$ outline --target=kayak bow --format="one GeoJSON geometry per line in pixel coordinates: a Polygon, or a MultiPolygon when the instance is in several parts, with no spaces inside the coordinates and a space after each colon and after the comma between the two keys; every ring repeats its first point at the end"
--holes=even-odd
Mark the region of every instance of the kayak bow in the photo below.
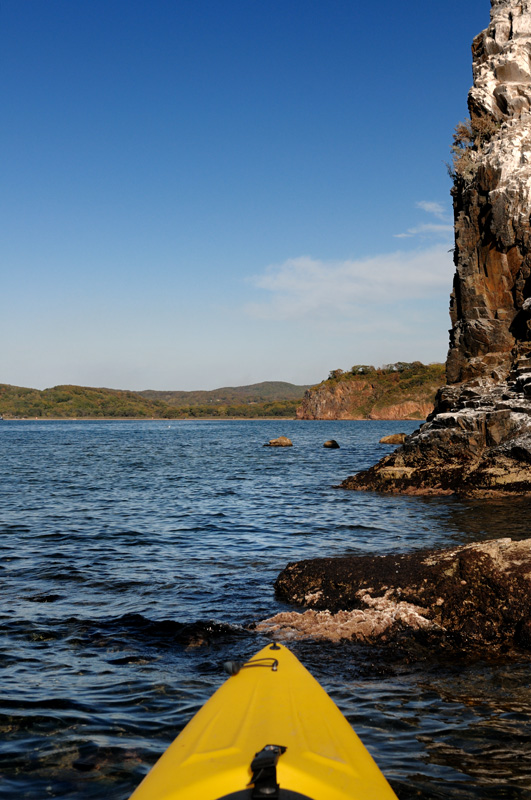
{"type": "Polygon", "coordinates": [[[282,645],[274,644],[264,648],[245,664],[230,662],[226,665],[231,676],[204,705],[162,756],[132,795],[130,800],[257,800],[261,798],[284,800],[396,800],[396,796],[370,755],[341,712],[318,683],[292,653],[282,645]]]}

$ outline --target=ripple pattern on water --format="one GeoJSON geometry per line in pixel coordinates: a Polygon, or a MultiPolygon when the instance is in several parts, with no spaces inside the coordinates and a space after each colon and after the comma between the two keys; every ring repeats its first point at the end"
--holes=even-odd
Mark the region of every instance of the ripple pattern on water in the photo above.
{"type": "MultiPolygon", "coordinates": [[[[273,581],[287,562],[322,555],[365,554],[448,546],[507,535],[520,539],[529,535],[527,505],[518,502],[462,503],[449,498],[411,498],[347,492],[333,488],[346,476],[371,464],[390,450],[378,440],[386,433],[413,430],[416,423],[264,421],[224,422],[27,422],[0,423],[0,585],[1,597],[0,798],[101,798],[124,800],[166,746],[224,678],[219,665],[228,658],[245,659],[263,643],[247,625],[284,609],[273,595],[273,581]],[[281,434],[293,439],[293,449],[262,448],[264,443],[281,434]],[[342,445],[339,450],[323,449],[324,441],[334,438],[342,445]]],[[[393,669],[375,653],[373,662],[352,645],[294,644],[294,650],[333,696],[387,774],[400,798],[531,799],[528,666],[445,665],[393,669]]]]}

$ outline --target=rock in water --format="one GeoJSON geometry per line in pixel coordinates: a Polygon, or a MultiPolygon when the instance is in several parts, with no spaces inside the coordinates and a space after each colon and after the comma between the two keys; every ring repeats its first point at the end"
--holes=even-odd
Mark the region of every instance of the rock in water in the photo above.
{"type": "Polygon", "coordinates": [[[408,436],[404,433],[398,433],[396,434],[392,434],[384,436],[379,440],[379,443],[388,444],[403,444],[408,436]]]}
{"type": "Polygon", "coordinates": [[[278,438],[270,440],[268,443],[264,444],[264,447],[289,447],[294,446],[292,442],[289,438],[284,436],[280,436],[278,438]]]}
{"type": "Polygon", "coordinates": [[[447,385],[438,392],[434,409],[427,422],[393,453],[368,470],[345,480],[341,486],[350,489],[374,489],[389,492],[422,493],[456,493],[479,496],[531,493],[531,25],[531,0],[491,0],[491,22],[487,29],[477,36],[472,45],[474,84],[467,97],[471,120],[456,127],[453,188],[456,270],[450,304],[452,326],[446,369],[447,385]]]}
{"type": "Polygon", "coordinates": [[[324,448],[333,449],[339,449],[340,446],[336,440],[327,440],[323,445],[324,448]]]}
{"type": "Polygon", "coordinates": [[[288,564],[274,583],[278,599],[309,609],[303,613],[284,612],[259,624],[257,629],[298,638],[305,636],[334,639],[351,638],[369,641],[420,630],[431,631],[443,643],[449,643],[461,651],[495,655],[531,649],[531,540],[515,541],[506,538],[440,551],[420,551],[408,554],[377,556],[350,556],[312,559],[288,564]]]}

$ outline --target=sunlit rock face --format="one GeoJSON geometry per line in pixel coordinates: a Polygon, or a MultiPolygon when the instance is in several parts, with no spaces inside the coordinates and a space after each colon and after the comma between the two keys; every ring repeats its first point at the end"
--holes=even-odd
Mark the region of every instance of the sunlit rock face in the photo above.
{"type": "Polygon", "coordinates": [[[491,22],[487,29],[476,37],[472,46],[474,83],[468,98],[471,124],[466,135],[457,140],[454,164],[455,278],[449,307],[452,325],[446,369],[448,383],[438,394],[435,409],[425,425],[408,438],[404,446],[367,471],[348,479],[342,484],[345,488],[417,493],[456,492],[475,495],[531,492],[531,15],[531,0],[491,0],[491,22]]]}
{"type": "Polygon", "coordinates": [[[531,293],[530,276],[531,148],[531,2],[492,2],[491,25],[475,39],[472,47],[474,84],[469,94],[469,107],[473,131],[485,129],[492,133],[470,150],[470,163],[463,174],[456,173],[453,190],[455,221],[455,250],[456,272],[451,302],[452,327],[447,365],[447,380],[451,384],[480,376],[498,381],[507,379],[518,358],[529,354],[531,313],[525,302],[531,293]]]}
{"type": "Polygon", "coordinates": [[[376,408],[377,395],[369,380],[365,381],[355,381],[341,382],[330,385],[326,382],[307,392],[297,411],[297,418],[302,419],[326,420],[353,419],[422,419],[433,410],[433,397],[437,388],[433,386],[430,399],[424,395],[430,394],[429,390],[420,391],[417,399],[388,404],[376,408]],[[367,413],[360,410],[363,406],[370,409],[367,413]]]}

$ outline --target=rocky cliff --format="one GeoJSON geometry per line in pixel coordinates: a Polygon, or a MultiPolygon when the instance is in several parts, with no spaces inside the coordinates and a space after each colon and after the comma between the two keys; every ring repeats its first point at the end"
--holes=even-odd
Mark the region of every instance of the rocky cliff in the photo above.
{"type": "Polygon", "coordinates": [[[454,209],[456,270],[450,304],[452,327],[446,368],[447,384],[438,394],[434,411],[425,424],[407,439],[405,445],[367,471],[345,480],[344,488],[417,493],[459,492],[465,494],[531,493],[531,15],[531,0],[491,0],[491,22],[487,29],[477,36],[472,46],[474,84],[468,96],[470,120],[457,126],[454,144],[454,183],[452,191],[454,209]]]}
{"type": "Polygon", "coordinates": [[[406,363],[402,362],[378,369],[372,367],[354,367],[352,371],[344,373],[340,370],[334,370],[329,378],[306,392],[303,400],[297,411],[297,419],[387,419],[391,420],[410,419],[424,419],[433,410],[436,393],[443,383],[443,366],[439,364],[424,365],[419,362],[406,363]]]}

